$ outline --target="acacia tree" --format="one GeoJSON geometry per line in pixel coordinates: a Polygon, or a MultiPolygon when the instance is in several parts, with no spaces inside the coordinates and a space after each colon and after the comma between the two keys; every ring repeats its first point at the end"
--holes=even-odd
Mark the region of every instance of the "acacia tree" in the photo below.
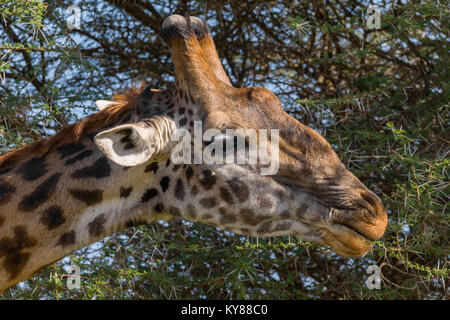
{"type": "Polygon", "coordinates": [[[370,29],[367,25],[369,1],[252,1],[134,0],[78,1],[0,0],[0,108],[0,151],[4,153],[34,140],[43,138],[94,111],[94,100],[108,98],[115,92],[140,81],[162,89],[173,79],[174,68],[159,32],[163,18],[172,13],[203,17],[211,28],[219,54],[233,85],[237,87],[262,86],[274,91],[283,102],[286,111],[324,135],[347,166],[370,188],[380,195],[388,211],[389,225],[385,235],[370,254],[359,260],[345,259],[330,253],[327,249],[289,238],[263,239],[247,239],[206,226],[180,220],[132,228],[75,253],[7,292],[2,298],[211,298],[295,299],[308,298],[378,298],[391,299],[444,297],[447,291],[449,239],[448,189],[449,117],[449,74],[448,63],[449,9],[438,1],[418,2],[375,1],[381,12],[381,28],[370,29]],[[82,269],[81,289],[67,290],[64,269],[72,262],[82,269]],[[369,290],[365,284],[367,267],[375,263],[382,268],[382,286],[381,290],[369,290]],[[69,28],[67,22],[74,14],[66,9],[75,4],[81,11],[80,28],[69,28]]]}

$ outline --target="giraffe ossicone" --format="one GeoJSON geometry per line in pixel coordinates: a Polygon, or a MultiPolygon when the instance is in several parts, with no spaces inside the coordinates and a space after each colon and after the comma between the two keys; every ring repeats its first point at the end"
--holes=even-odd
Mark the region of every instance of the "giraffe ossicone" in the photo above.
{"type": "Polygon", "coordinates": [[[0,292],[31,276],[39,270],[76,250],[133,225],[177,218],[206,223],[241,235],[263,237],[290,235],[327,246],[342,256],[361,257],[371,249],[371,241],[382,237],[387,224],[387,214],[380,199],[346,169],[328,142],[319,134],[287,114],[275,94],[263,88],[233,88],[221,64],[211,35],[205,22],[199,18],[171,15],[164,20],[161,33],[169,47],[176,71],[175,82],[165,90],[133,88],[115,96],[113,101],[96,103],[100,110],[77,123],[64,128],[54,136],[0,156],[0,292]],[[263,144],[268,156],[276,152],[277,166],[273,174],[264,175],[260,169],[271,163],[259,155],[256,162],[236,161],[239,157],[238,150],[249,150],[263,144]],[[181,129],[191,136],[191,148],[183,155],[191,162],[175,163],[170,159],[178,141],[171,138],[181,129]],[[204,150],[227,154],[234,154],[233,161],[214,162],[194,161],[204,150]],[[199,121],[203,132],[216,132],[196,144],[193,130],[199,121]],[[246,130],[254,133],[257,144],[252,143],[252,136],[245,134],[246,130]],[[232,139],[226,130],[233,130],[232,139]]]}

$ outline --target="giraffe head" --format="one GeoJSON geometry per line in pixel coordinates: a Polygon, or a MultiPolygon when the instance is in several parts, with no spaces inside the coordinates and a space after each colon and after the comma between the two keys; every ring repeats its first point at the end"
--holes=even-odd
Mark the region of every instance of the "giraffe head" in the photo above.
{"type": "MultiPolygon", "coordinates": [[[[386,229],[387,216],[381,200],[346,169],[328,142],[315,131],[299,122],[284,111],[278,98],[270,91],[263,88],[233,88],[218,58],[211,35],[205,23],[200,18],[171,15],[163,23],[162,36],[169,47],[176,70],[175,84],[166,91],[144,90],[139,96],[131,122],[106,129],[95,136],[95,143],[110,160],[124,167],[145,168],[141,174],[136,174],[133,179],[153,179],[144,193],[136,198],[143,207],[140,220],[158,214],[167,217],[181,217],[193,221],[201,221],[238,234],[261,237],[291,234],[301,239],[330,246],[337,253],[344,256],[363,256],[371,247],[370,240],[380,239],[386,229]],[[216,154],[222,148],[225,154],[233,147],[233,153],[242,150],[234,141],[247,141],[242,148],[249,149],[249,144],[266,142],[270,155],[276,159],[275,170],[270,174],[261,174],[267,166],[259,155],[255,163],[239,163],[236,156],[232,162],[207,162],[205,158],[196,160],[195,132],[215,132],[214,139],[205,136],[200,146],[204,152],[209,146],[216,154]],[[190,139],[187,145],[194,147],[184,163],[174,163],[172,156],[180,145],[175,137],[183,128],[190,139]],[[235,129],[231,140],[227,129],[235,129]],[[242,137],[251,131],[257,135],[242,137]],[[143,172],[151,172],[153,177],[149,178],[143,172]],[[267,140],[262,136],[267,131],[267,140]]],[[[108,102],[97,102],[100,108],[108,107],[108,102]]]]}

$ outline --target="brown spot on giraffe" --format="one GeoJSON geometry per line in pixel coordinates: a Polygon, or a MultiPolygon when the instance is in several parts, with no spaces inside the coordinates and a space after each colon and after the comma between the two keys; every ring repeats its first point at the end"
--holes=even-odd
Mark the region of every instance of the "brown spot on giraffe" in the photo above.
{"type": "Polygon", "coordinates": [[[183,201],[185,196],[184,187],[183,183],[180,177],[179,179],[178,177],[174,192],[175,196],[178,200],[183,201]]]}
{"type": "Polygon", "coordinates": [[[125,198],[125,199],[129,197],[133,189],[133,187],[125,188],[126,187],[121,187],[120,190],[120,196],[121,198],[125,198]]]}
{"type": "Polygon", "coordinates": [[[41,158],[32,158],[32,159],[24,163],[18,170],[18,172],[22,174],[24,180],[31,181],[35,180],[45,175],[48,171],[48,169],[46,169],[45,159],[41,158]]]}
{"type": "Polygon", "coordinates": [[[53,206],[41,212],[40,222],[43,224],[50,230],[54,229],[60,226],[66,221],[63,215],[63,211],[61,207],[57,206],[53,206]]]}
{"type": "Polygon", "coordinates": [[[182,127],[186,125],[188,121],[189,120],[185,117],[186,118],[181,118],[183,119],[179,120],[179,125],[182,127]]]}
{"type": "Polygon", "coordinates": [[[308,208],[308,204],[304,203],[300,206],[300,207],[296,209],[295,213],[296,215],[299,219],[303,219],[305,215],[306,211],[308,208]]]}
{"type": "Polygon", "coordinates": [[[192,177],[194,172],[193,171],[192,167],[190,166],[189,165],[186,169],[186,177],[188,184],[189,182],[192,177]]]}
{"type": "Polygon", "coordinates": [[[271,221],[267,221],[260,225],[258,229],[257,228],[257,233],[260,234],[266,234],[270,232],[272,227],[272,223],[271,221]]]}
{"type": "Polygon", "coordinates": [[[189,218],[194,219],[197,217],[196,209],[195,208],[192,204],[188,204],[186,207],[186,213],[189,218]]]}
{"type": "Polygon", "coordinates": [[[14,237],[6,237],[0,238],[0,258],[4,258],[2,267],[9,273],[9,277],[13,278],[19,274],[22,270],[29,259],[31,254],[29,250],[36,245],[37,241],[35,238],[30,237],[26,230],[24,226],[19,225],[13,228],[14,237]]]}
{"type": "Polygon", "coordinates": [[[0,179],[0,205],[2,205],[4,203],[8,202],[11,197],[11,195],[15,192],[16,188],[11,184],[7,182],[2,182],[0,179]]]}
{"type": "Polygon", "coordinates": [[[85,149],[86,147],[85,145],[77,143],[73,143],[68,145],[59,147],[57,150],[61,155],[61,159],[71,156],[85,149]]]}
{"type": "Polygon", "coordinates": [[[233,178],[233,179],[227,181],[227,183],[232,191],[241,203],[246,201],[249,197],[250,193],[248,186],[243,182],[237,178],[233,178]]]}
{"type": "Polygon", "coordinates": [[[179,208],[172,206],[169,207],[169,212],[172,216],[176,217],[180,217],[182,216],[181,211],[179,208]]]}
{"type": "Polygon", "coordinates": [[[111,173],[111,168],[108,161],[107,157],[102,157],[96,161],[93,165],[77,170],[71,175],[71,177],[77,179],[90,178],[94,178],[98,179],[108,177],[111,173]]]}
{"type": "Polygon", "coordinates": [[[66,232],[61,235],[58,240],[56,244],[56,246],[58,246],[67,247],[75,244],[76,242],[76,234],[74,230],[68,232],[66,232]]]}
{"type": "Polygon", "coordinates": [[[104,233],[105,231],[105,227],[104,225],[107,220],[105,215],[106,214],[102,213],[93,220],[87,225],[89,233],[92,237],[98,237],[104,233]]]}
{"type": "Polygon", "coordinates": [[[234,201],[231,194],[230,193],[225,187],[220,187],[220,197],[227,203],[231,205],[234,204],[234,201]]]}
{"type": "Polygon", "coordinates": [[[162,213],[164,210],[164,205],[161,203],[157,203],[153,208],[156,213],[162,213]]]}
{"type": "Polygon", "coordinates": [[[93,151],[91,150],[85,150],[79,154],[65,161],[65,165],[67,166],[72,165],[92,155],[93,153],[93,151]]]}
{"type": "Polygon", "coordinates": [[[153,162],[146,166],[146,167],[144,171],[145,172],[153,172],[155,175],[157,171],[159,167],[159,166],[157,162],[153,162]]]}
{"type": "Polygon", "coordinates": [[[170,182],[170,178],[168,176],[164,176],[161,180],[160,183],[161,188],[163,192],[166,192],[169,187],[170,182]]]}
{"type": "Polygon", "coordinates": [[[102,202],[103,196],[103,190],[98,189],[90,190],[74,189],[70,189],[72,190],[68,190],[73,197],[89,206],[91,206],[99,203],[102,202]]]}
{"type": "Polygon", "coordinates": [[[202,171],[202,175],[199,181],[204,188],[206,190],[210,190],[214,186],[216,182],[216,178],[212,171],[208,169],[202,171]]]}
{"type": "Polygon", "coordinates": [[[259,224],[260,222],[260,221],[253,210],[249,208],[245,208],[240,210],[240,217],[241,217],[243,222],[251,226],[255,226],[259,224]]]}
{"type": "Polygon", "coordinates": [[[277,223],[275,227],[274,227],[272,231],[274,232],[277,231],[284,231],[289,230],[292,226],[292,222],[288,221],[284,221],[277,223]]]}
{"type": "Polygon", "coordinates": [[[142,195],[141,200],[141,202],[147,202],[152,199],[158,195],[158,191],[154,188],[153,188],[146,190],[146,192],[142,195]]]}
{"type": "Polygon", "coordinates": [[[221,214],[220,223],[223,224],[234,224],[237,220],[236,216],[237,215],[228,213],[228,212],[225,207],[220,207],[219,210],[220,216],[221,214]]]}
{"type": "Polygon", "coordinates": [[[19,204],[18,206],[19,210],[26,211],[31,211],[37,209],[41,205],[46,202],[55,190],[55,188],[59,180],[63,173],[55,173],[35,188],[33,192],[25,196],[19,204]]]}
{"type": "Polygon", "coordinates": [[[215,197],[206,197],[208,198],[203,198],[199,200],[199,203],[205,208],[212,208],[216,206],[217,205],[217,201],[216,201],[215,197]]]}
{"type": "Polygon", "coordinates": [[[191,196],[196,196],[199,192],[199,187],[198,189],[197,185],[194,185],[191,190],[191,196]]]}

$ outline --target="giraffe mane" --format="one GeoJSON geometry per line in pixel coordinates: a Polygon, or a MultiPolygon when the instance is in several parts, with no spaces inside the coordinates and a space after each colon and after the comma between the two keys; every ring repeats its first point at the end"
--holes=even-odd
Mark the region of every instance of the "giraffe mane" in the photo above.
{"type": "Polygon", "coordinates": [[[116,93],[113,97],[114,104],[98,112],[88,116],[76,124],[69,125],[63,128],[53,136],[26,145],[16,150],[10,152],[4,155],[0,155],[0,170],[8,166],[27,157],[31,154],[37,157],[42,157],[55,148],[79,142],[81,138],[96,131],[101,128],[116,122],[124,113],[133,109],[140,94],[144,87],[142,83],[138,88],[134,86],[126,90],[116,93]]]}

